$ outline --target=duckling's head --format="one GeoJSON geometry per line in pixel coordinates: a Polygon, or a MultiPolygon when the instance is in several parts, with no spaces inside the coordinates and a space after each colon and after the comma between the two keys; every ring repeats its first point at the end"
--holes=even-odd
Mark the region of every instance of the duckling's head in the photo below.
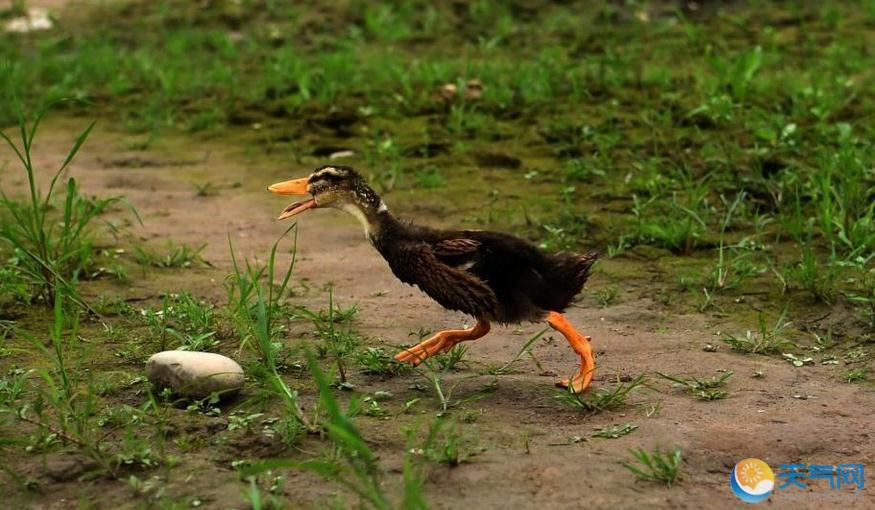
{"type": "Polygon", "coordinates": [[[310,194],[312,198],[294,203],[285,208],[278,218],[280,220],[288,218],[309,209],[331,207],[343,210],[352,214],[367,223],[377,214],[386,210],[386,206],[377,194],[368,185],[362,176],[351,167],[334,165],[325,165],[314,170],[309,177],[280,182],[267,187],[269,191],[283,195],[299,195],[310,194]]]}

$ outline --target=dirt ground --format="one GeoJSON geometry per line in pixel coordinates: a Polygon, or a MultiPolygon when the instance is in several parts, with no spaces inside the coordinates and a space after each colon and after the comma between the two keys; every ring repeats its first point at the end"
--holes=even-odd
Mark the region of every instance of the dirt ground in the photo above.
{"type": "MultiPolygon", "coordinates": [[[[433,508],[532,508],[737,508],[742,506],[729,489],[728,472],[742,458],[758,457],[774,467],[783,463],[875,463],[875,440],[870,429],[875,396],[867,387],[838,382],[840,367],[818,364],[797,368],[778,357],[737,354],[721,344],[718,332],[751,329],[751,324],[705,314],[674,314],[661,305],[647,281],[655,276],[633,279],[614,306],[599,308],[588,294],[567,313],[572,322],[593,338],[598,367],[594,388],[642,373],[660,372],[708,377],[733,369],[728,399],[704,403],[654,377],[623,410],[588,415],[555,403],[553,381],[574,370],[575,356],[556,335],[534,348],[543,370],[527,359],[514,375],[474,377],[479,367],[512,359],[524,341],[543,327],[539,324],[494,329],[490,335],[471,344],[466,368],[452,375],[449,384],[463,380],[453,395],[461,399],[497,380],[495,391],[460,408],[478,417],[464,429],[475,436],[484,451],[460,467],[433,469],[424,491],[433,508]],[[622,465],[632,447],[681,447],[686,477],[674,488],[636,481],[622,465]],[[597,428],[632,422],[640,428],[617,440],[590,437],[597,428]],[[722,346],[715,353],[702,350],[708,342],[722,346]]],[[[244,154],[245,131],[220,139],[165,137],[146,151],[127,150],[131,138],[100,124],[70,168],[87,192],[99,195],[125,195],[141,214],[143,226],[131,225],[135,237],[153,244],[170,239],[192,245],[207,243],[203,256],[215,267],[147,272],[119,291],[130,299],[149,299],[164,291],[187,290],[220,303],[224,298],[223,276],[230,272],[229,235],[239,255],[263,258],[287,225],[273,221],[286,202],[265,192],[267,183],[307,174],[319,161],[296,165],[244,154]],[[218,196],[195,197],[193,183],[207,179],[220,185],[218,196]]],[[[333,211],[316,211],[300,216],[295,280],[309,282],[310,291],[300,299],[317,309],[326,304],[326,293],[314,290],[331,281],[336,301],[360,307],[356,325],[363,334],[400,346],[418,329],[456,328],[469,319],[443,310],[416,289],[396,281],[379,255],[366,243],[355,220],[333,211]]],[[[166,482],[165,494],[181,500],[195,496],[207,508],[242,508],[241,486],[229,460],[250,455],[265,457],[288,454],[270,444],[233,442],[186,453],[182,464],[166,482]]],[[[38,494],[20,495],[20,503],[34,508],[129,507],[149,505],[124,480],[52,481],[52,471],[69,469],[70,457],[53,455],[30,462],[26,474],[46,482],[38,494]]],[[[352,381],[359,391],[389,391],[395,396],[387,405],[392,418],[357,418],[365,437],[391,471],[400,471],[405,442],[402,427],[427,421],[437,411],[424,405],[419,416],[402,413],[401,402],[423,394],[410,387],[423,379],[412,372],[389,379],[352,374],[352,381]]],[[[852,494],[822,489],[817,491],[773,494],[767,508],[874,508],[875,500],[866,492],[852,494]]],[[[43,130],[35,148],[39,165],[49,169],[62,159],[81,120],[52,120],[43,130]]],[[[288,472],[283,494],[292,507],[320,507],[337,489],[312,475],[288,472]]],[[[634,262],[624,257],[600,263],[589,286],[596,287],[634,262]]],[[[395,209],[396,215],[439,225],[440,218],[420,217],[395,209]]],[[[176,424],[184,423],[186,416],[180,409],[176,424]]],[[[200,422],[205,436],[213,425],[200,422]]],[[[17,179],[6,170],[3,182],[17,179]]]]}

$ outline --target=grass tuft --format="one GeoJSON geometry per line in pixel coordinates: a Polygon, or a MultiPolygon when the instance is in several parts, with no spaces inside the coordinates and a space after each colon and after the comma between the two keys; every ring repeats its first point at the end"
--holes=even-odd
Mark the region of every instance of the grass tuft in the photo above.
{"type": "Polygon", "coordinates": [[[694,377],[685,378],[678,376],[670,376],[656,371],[657,375],[687,389],[691,394],[700,400],[710,401],[728,398],[729,392],[721,389],[733,374],[733,370],[709,379],[701,379],[694,377]]]}
{"type": "Polygon", "coordinates": [[[633,457],[633,462],[623,462],[623,466],[634,474],[638,479],[665,484],[670,487],[682,478],[681,463],[681,450],[677,447],[671,452],[662,452],[658,446],[651,453],[641,448],[630,450],[633,457]]]}
{"type": "Polygon", "coordinates": [[[624,383],[618,383],[614,388],[609,390],[600,388],[590,392],[582,393],[575,393],[569,389],[565,391],[559,392],[555,395],[556,400],[564,404],[587,411],[594,413],[598,413],[604,411],[619,408],[625,405],[628,395],[634,390],[642,386],[646,381],[646,377],[643,373],[628,382],[624,383]]]}
{"type": "Polygon", "coordinates": [[[841,375],[841,380],[847,383],[864,382],[868,380],[868,369],[864,368],[858,368],[845,371],[841,375]]]}
{"type": "Polygon", "coordinates": [[[615,439],[629,434],[638,428],[638,426],[630,423],[620,425],[616,425],[595,431],[591,436],[594,437],[609,439],[615,439]]]}
{"type": "Polygon", "coordinates": [[[14,153],[25,175],[27,184],[27,199],[19,202],[0,189],[0,211],[7,216],[0,224],[0,239],[11,247],[17,258],[16,274],[21,276],[34,294],[50,305],[55,297],[67,298],[83,307],[87,307],[78,294],[75,287],[77,281],[91,273],[95,255],[93,224],[100,215],[113,205],[122,201],[121,196],[103,199],[89,198],[82,193],[74,177],[65,177],[67,169],[92,131],[93,123],[79,134],[63,161],[51,177],[47,190],[40,189],[33,149],[34,142],[41,122],[48,109],[44,109],[29,126],[20,112],[18,120],[19,144],[0,130],[0,137],[14,153]]]}
{"type": "Polygon", "coordinates": [[[791,322],[787,320],[787,308],[785,308],[772,327],[768,326],[762,313],[758,314],[759,332],[748,330],[743,337],[729,334],[725,334],[723,341],[735,351],[757,354],[770,354],[782,352],[795,344],[784,337],[784,331],[790,326],[791,322]]]}
{"type": "Polygon", "coordinates": [[[210,264],[201,257],[202,251],[206,248],[206,244],[202,244],[196,248],[192,248],[184,244],[179,245],[172,242],[168,242],[166,251],[162,252],[151,250],[138,246],[134,246],[134,253],[136,261],[143,266],[148,266],[160,268],[187,268],[197,264],[206,265],[210,264]]]}

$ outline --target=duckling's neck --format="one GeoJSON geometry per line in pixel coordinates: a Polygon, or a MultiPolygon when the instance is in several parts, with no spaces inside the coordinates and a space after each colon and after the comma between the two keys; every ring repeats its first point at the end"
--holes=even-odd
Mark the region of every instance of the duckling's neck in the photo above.
{"type": "Polygon", "coordinates": [[[363,228],[365,236],[372,245],[377,246],[380,239],[390,231],[393,224],[397,223],[389,212],[386,204],[376,192],[364,182],[360,180],[353,189],[350,200],[336,207],[358,219],[363,228]]]}
{"type": "Polygon", "coordinates": [[[377,244],[385,231],[385,227],[394,220],[385,203],[378,197],[377,207],[355,203],[348,203],[344,204],[339,208],[358,219],[363,228],[365,236],[371,244],[377,244]]]}

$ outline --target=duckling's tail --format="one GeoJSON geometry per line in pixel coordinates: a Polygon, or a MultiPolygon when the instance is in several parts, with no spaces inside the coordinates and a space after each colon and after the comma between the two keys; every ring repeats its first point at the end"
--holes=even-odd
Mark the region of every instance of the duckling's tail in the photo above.
{"type": "Polygon", "coordinates": [[[549,279],[550,283],[541,297],[541,306],[548,310],[557,311],[562,311],[569,306],[573,299],[582,289],[590,274],[592,266],[600,256],[600,251],[591,251],[582,255],[557,254],[551,268],[551,273],[549,279]]]}
{"type": "Polygon", "coordinates": [[[574,292],[572,298],[581,291],[590,274],[592,266],[601,255],[599,251],[593,250],[583,255],[573,256],[573,263],[569,270],[568,278],[574,282],[574,292]]]}

